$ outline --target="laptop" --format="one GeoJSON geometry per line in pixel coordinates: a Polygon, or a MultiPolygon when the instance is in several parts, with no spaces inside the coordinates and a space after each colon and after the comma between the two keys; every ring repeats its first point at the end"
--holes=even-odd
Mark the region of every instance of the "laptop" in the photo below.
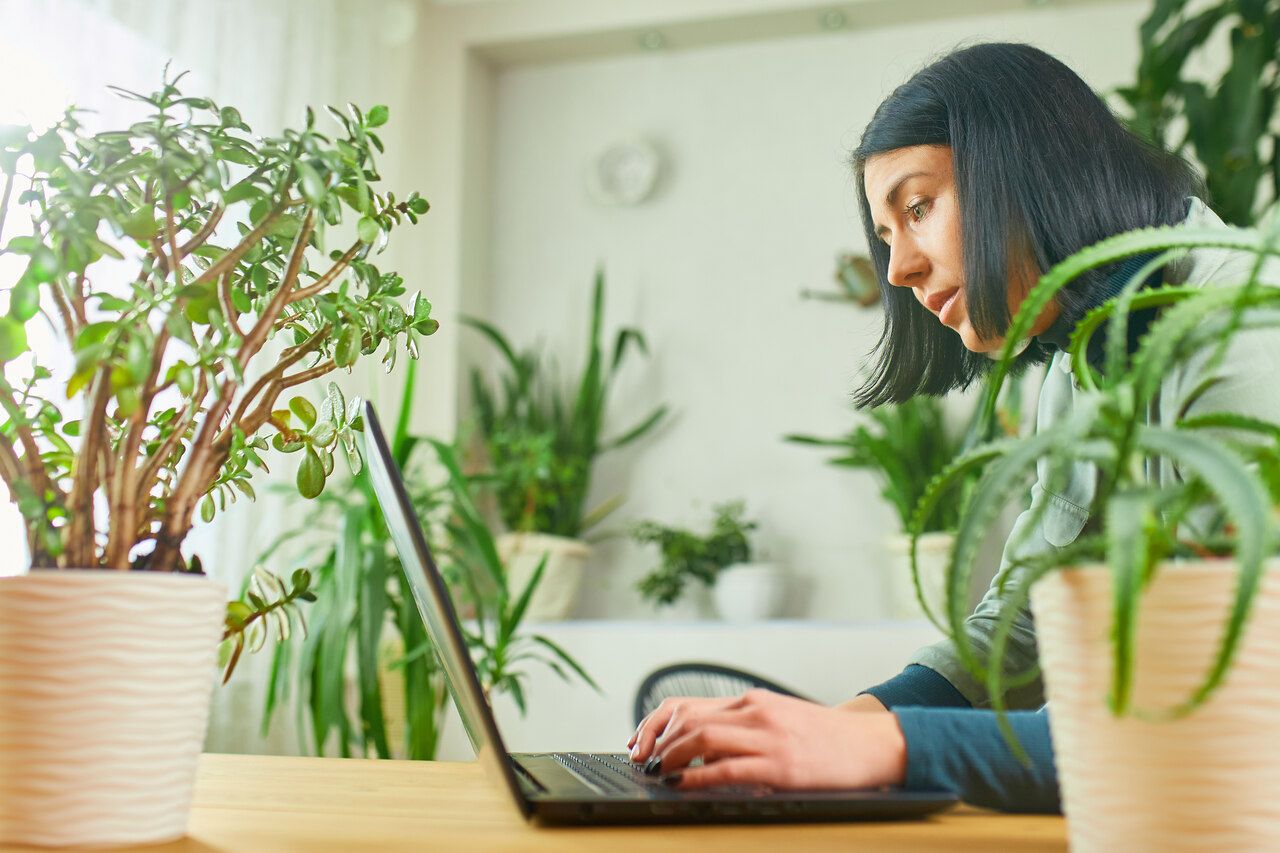
{"type": "Polygon", "coordinates": [[[949,808],[958,801],[954,793],[888,790],[775,791],[765,786],[728,786],[692,791],[674,791],[630,761],[625,753],[554,752],[525,754],[508,754],[480,685],[447,588],[437,568],[372,405],[364,403],[364,435],[369,474],[425,628],[437,652],[448,685],[477,758],[525,818],[553,824],[607,824],[888,820],[920,817],[949,808]]]}

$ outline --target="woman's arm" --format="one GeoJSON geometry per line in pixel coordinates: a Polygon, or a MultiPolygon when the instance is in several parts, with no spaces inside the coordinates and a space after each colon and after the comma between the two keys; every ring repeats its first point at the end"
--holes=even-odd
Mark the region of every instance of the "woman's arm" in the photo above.
{"type": "Polygon", "coordinates": [[[910,790],[949,790],[975,805],[1020,812],[1055,812],[1060,808],[1047,713],[1023,712],[1009,714],[1015,732],[1032,760],[1027,767],[1019,762],[999,731],[994,712],[967,709],[900,707],[889,713],[850,713],[846,707],[831,708],[758,689],[731,700],[669,699],[644,720],[629,744],[656,744],[644,752],[649,770],[680,790],[725,785],[764,784],[781,790],[863,788],[900,785],[910,790]],[[700,757],[704,764],[690,768],[690,762],[700,757]]]}

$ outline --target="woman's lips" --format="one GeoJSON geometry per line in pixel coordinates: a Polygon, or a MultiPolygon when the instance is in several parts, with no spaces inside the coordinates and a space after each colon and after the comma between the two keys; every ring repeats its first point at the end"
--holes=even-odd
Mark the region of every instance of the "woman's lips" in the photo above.
{"type": "Polygon", "coordinates": [[[938,312],[939,319],[942,324],[950,327],[954,325],[953,320],[959,319],[951,315],[956,314],[959,305],[961,290],[957,288],[946,301],[938,312]]]}
{"type": "Polygon", "coordinates": [[[960,294],[960,288],[951,288],[928,296],[925,301],[926,307],[938,316],[943,325],[949,325],[947,316],[957,301],[956,297],[960,294]]]}

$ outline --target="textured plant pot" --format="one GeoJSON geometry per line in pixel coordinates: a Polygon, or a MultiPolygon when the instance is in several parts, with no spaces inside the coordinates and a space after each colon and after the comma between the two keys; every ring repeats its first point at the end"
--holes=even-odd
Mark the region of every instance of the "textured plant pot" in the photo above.
{"type": "Polygon", "coordinates": [[[542,578],[530,601],[524,617],[528,621],[552,621],[566,619],[572,611],[581,585],[584,566],[591,549],[579,540],[539,533],[506,533],[496,539],[497,550],[506,569],[510,594],[515,597],[521,593],[532,577],[540,561],[546,556],[547,561],[542,578]]]}
{"type": "MultiPolygon", "coordinates": [[[[886,548],[889,554],[888,588],[891,617],[897,619],[926,619],[918,600],[913,582],[910,561],[910,537],[903,534],[896,534],[886,538],[886,548]]],[[[945,611],[946,568],[954,542],[953,534],[945,532],[929,532],[920,537],[917,552],[921,586],[927,602],[935,616],[942,618],[945,611]]]]}
{"type": "Polygon", "coordinates": [[[773,618],[780,614],[783,606],[786,592],[784,577],[776,564],[760,562],[756,563],[737,563],[726,567],[717,574],[712,593],[716,611],[721,618],[729,622],[749,622],[773,618]]]}
{"type": "Polygon", "coordinates": [[[153,844],[179,838],[186,833],[198,759],[205,734],[211,694],[216,677],[216,653],[225,618],[226,586],[202,576],[98,570],[92,571],[41,571],[0,581],[0,843],[91,846],[153,844]]]}
{"type": "MultiPolygon", "coordinates": [[[[1280,561],[1268,567],[1233,668],[1210,701],[1185,718],[1167,722],[1113,717],[1106,707],[1112,669],[1111,634],[1112,617],[1111,578],[1105,567],[1067,569],[1044,578],[1031,592],[1049,708],[1050,723],[1071,846],[1076,851],[1275,850],[1280,834],[1280,633],[1280,561]]],[[[1202,681],[1217,650],[1236,589],[1237,573],[1229,560],[1166,565],[1142,596],[1137,635],[1134,677],[1134,707],[1142,711],[1162,711],[1184,702],[1202,681]]]]}

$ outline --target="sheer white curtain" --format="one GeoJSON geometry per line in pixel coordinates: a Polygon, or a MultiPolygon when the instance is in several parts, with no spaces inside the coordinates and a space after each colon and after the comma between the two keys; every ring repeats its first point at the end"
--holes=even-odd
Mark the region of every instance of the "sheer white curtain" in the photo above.
{"type": "MultiPolygon", "coordinates": [[[[300,122],[305,107],[354,102],[365,107],[378,103],[391,105],[393,123],[386,128],[387,155],[378,164],[388,187],[395,189],[412,146],[404,132],[406,111],[412,107],[412,47],[419,14],[413,0],[19,0],[0,0],[0,122],[48,126],[70,101],[98,112],[84,123],[104,127],[129,119],[125,106],[104,88],[108,84],[150,92],[160,83],[163,65],[171,60],[171,71],[190,71],[182,84],[184,91],[236,106],[256,133],[271,133],[300,122]]],[[[209,526],[198,527],[188,542],[210,571],[236,590],[265,544],[307,512],[301,498],[276,495],[261,482],[257,504],[238,503],[209,526]]],[[[290,709],[279,715],[269,738],[257,732],[269,653],[246,659],[231,684],[217,691],[207,745],[212,752],[297,752],[300,746],[290,709]]],[[[6,500],[0,514],[0,553],[13,554],[23,541],[18,518],[6,500]]],[[[378,387],[391,387],[376,368],[366,367],[353,376],[337,378],[364,396],[377,396],[378,387]]],[[[272,458],[272,480],[291,482],[293,459],[272,458]]],[[[0,274],[7,283],[17,275],[0,255],[0,274]]],[[[20,572],[22,562],[0,563],[0,574],[20,572]]],[[[23,233],[20,217],[11,216],[7,234],[23,233]]],[[[385,264],[396,269],[395,254],[385,264]]]]}

